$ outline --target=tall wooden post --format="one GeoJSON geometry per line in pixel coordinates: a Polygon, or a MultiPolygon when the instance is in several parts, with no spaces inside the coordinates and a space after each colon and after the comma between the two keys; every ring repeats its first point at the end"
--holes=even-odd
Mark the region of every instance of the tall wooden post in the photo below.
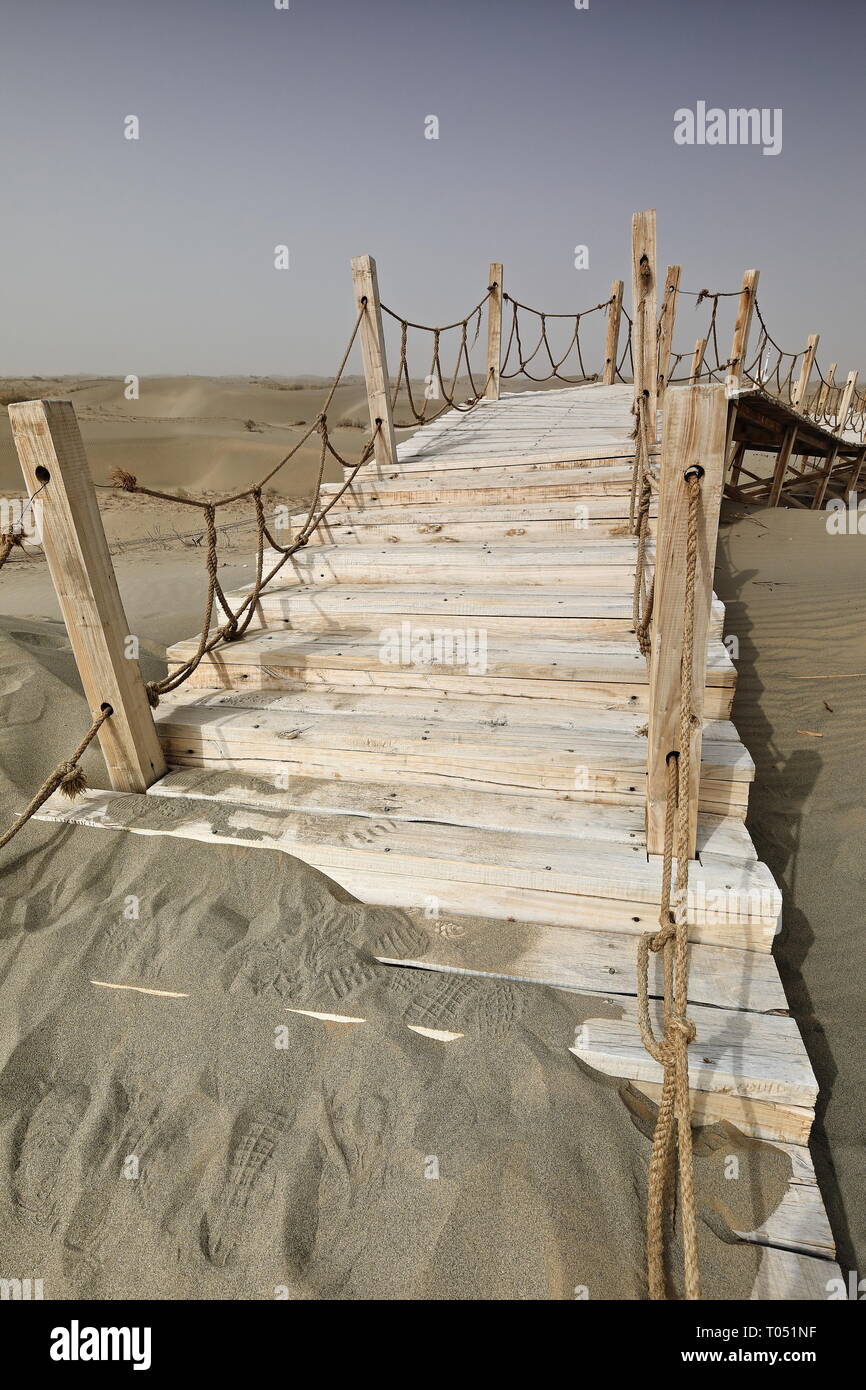
{"type": "Polygon", "coordinates": [[[657,393],[660,404],[668,383],[670,358],[672,351],[681,266],[667,266],[662,294],[662,306],[659,322],[658,349],[658,370],[657,393]]]}
{"type": "Polygon", "coordinates": [[[698,338],[696,342],[692,360],[689,382],[689,384],[696,384],[699,378],[703,365],[704,357],[707,345],[707,339],[703,338],[698,338]]]}
{"type": "Polygon", "coordinates": [[[667,782],[667,757],[680,751],[680,675],[683,649],[688,509],[688,486],[685,475],[693,466],[701,469],[694,623],[692,710],[697,717],[691,738],[691,762],[689,855],[695,854],[707,648],[719,515],[724,479],[727,403],[724,385],[712,384],[669,388],[665,405],[660,464],[654,603],[651,634],[648,746],[647,844],[650,855],[663,853],[667,782]]]}
{"type": "Polygon", "coordinates": [[[750,269],[745,272],[738,302],[738,308],[727,372],[727,380],[729,395],[733,397],[739,387],[746,356],[750,328],[760,273],[757,269],[750,269]]]}
{"type": "Polygon", "coordinates": [[[739,390],[745,362],[750,328],[760,272],[755,268],[745,271],[739,299],[730,356],[728,361],[725,386],[730,403],[725,448],[726,459],[731,459],[737,413],[736,397],[739,390]]]}
{"type": "Polygon", "coordinates": [[[834,444],[829,448],[826,462],[812,500],[811,509],[816,510],[820,509],[823,504],[829,481],[835,465],[838,453],[839,444],[834,444]]]}
{"type": "Polygon", "coordinates": [[[602,380],[605,385],[615,385],[618,357],[618,348],[622,311],[624,284],[623,280],[615,280],[611,286],[611,301],[609,306],[605,350],[605,356],[602,380]]]}
{"type": "Polygon", "coordinates": [[[850,410],[856,386],[858,374],[856,370],[849,373],[846,380],[846,385],[841,400],[838,415],[834,432],[841,435],[844,431],[848,414],[850,410]]]}
{"type": "Polygon", "coordinates": [[[814,416],[816,420],[820,421],[823,417],[831,389],[832,389],[835,383],[835,376],[838,364],[834,362],[829,365],[827,378],[823,380],[819,391],[814,416]]]}
{"type": "Polygon", "coordinates": [[[650,443],[655,443],[657,402],[656,248],[656,210],[634,212],[632,220],[632,237],[633,351],[635,399],[643,398],[650,434],[650,443]]]}
{"type": "Polygon", "coordinates": [[[792,405],[799,409],[801,413],[805,413],[808,387],[813,368],[820,334],[809,335],[799,378],[792,393],[792,405]]]}
{"type": "Polygon", "coordinates": [[[107,703],[114,711],[97,734],[113,790],[141,792],[166,773],[166,766],[137,660],[130,656],[130,635],[73,406],[65,400],[35,400],[9,405],[11,428],[29,495],[39,492],[43,548],[90,710],[94,715],[107,703]]]}
{"type": "Polygon", "coordinates": [[[374,455],[378,470],[393,470],[396,464],[396,446],[381,309],[375,261],[370,255],[352,258],[351,263],[356,309],[366,308],[360,324],[360,336],[369,410],[372,430],[378,429],[374,445],[374,455]]]}
{"type": "Polygon", "coordinates": [[[491,263],[489,271],[488,326],[488,349],[485,399],[497,401],[500,397],[501,347],[503,292],[503,263],[491,263]]]}

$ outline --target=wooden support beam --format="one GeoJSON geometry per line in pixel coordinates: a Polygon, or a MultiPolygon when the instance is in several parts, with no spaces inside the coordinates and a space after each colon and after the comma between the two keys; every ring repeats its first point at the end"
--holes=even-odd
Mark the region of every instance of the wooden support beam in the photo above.
{"type": "Polygon", "coordinates": [[[695,718],[691,742],[690,829],[690,858],[695,852],[707,644],[720,506],[724,480],[727,404],[724,386],[712,384],[670,388],[666,398],[660,465],[654,604],[651,637],[648,744],[647,846],[649,854],[663,853],[668,754],[680,752],[680,676],[683,648],[688,502],[687,470],[695,465],[702,468],[699,514],[694,626],[694,654],[691,702],[695,718]]]}
{"type": "Polygon", "coordinates": [[[844,431],[848,414],[850,410],[856,387],[858,374],[856,370],[849,372],[846,381],[846,385],[841,399],[839,411],[834,432],[841,435],[844,431]]]}
{"type": "Polygon", "coordinates": [[[488,331],[488,350],[485,400],[500,400],[501,346],[503,293],[503,263],[491,263],[489,268],[488,331]]]}
{"type": "Polygon", "coordinates": [[[747,446],[745,442],[741,442],[736,445],[733,456],[731,468],[730,483],[734,487],[738,486],[738,479],[743,467],[743,460],[746,452],[747,446]]]}
{"type": "Polygon", "coordinates": [[[624,284],[623,280],[615,280],[611,286],[611,301],[608,311],[608,318],[603,375],[603,385],[615,385],[618,356],[618,346],[623,302],[624,284]]]}
{"type": "Polygon", "coordinates": [[[812,503],[812,510],[819,510],[823,504],[829,480],[834,467],[838,453],[838,445],[834,445],[828,453],[826,463],[821,475],[821,479],[816,488],[812,503]]]}
{"type": "Polygon", "coordinates": [[[830,392],[835,383],[835,375],[838,364],[834,362],[830,364],[827,378],[823,380],[818,395],[814,414],[816,419],[820,421],[823,416],[827,403],[830,392]]]}
{"type": "Polygon", "coordinates": [[[657,403],[656,240],[656,210],[634,212],[632,220],[632,288],[633,304],[632,351],[634,367],[634,386],[635,400],[641,397],[644,401],[651,442],[655,439],[657,403]]]}
{"type": "Polygon", "coordinates": [[[658,366],[657,395],[660,403],[668,383],[681,270],[680,265],[667,266],[662,293],[662,305],[659,322],[658,347],[658,366]]]}
{"type": "Polygon", "coordinates": [[[140,793],[165,774],[166,766],[137,660],[130,653],[134,651],[74,409],[70,401],[36,400],[9,405],[9,419],[28,494],[39,494],[43,548],[90,710],[94,716],[108,703],[114,711],[97,734],[113,790],[140,793]]]}
{"type": "Polygon", "coordinates": [[[804,414],[806,409],[808,389],[820,335],[814,334],[809,335],[799,378],[792,393],[792,404],[804,414]]]}
{"type": "Polygon", "coordinates": [[[696,342],[692,360],[689,383],[696,384],[702,371],[704,357],[707,345],[707,339],[703,338],[698,338],[696,342]]]}
{"type": "Polygon", "coordinates": [[[360,323],[360,336],[371,427],[377,431],[374,446],[374,455],[378,471],[393,470],[396,464],[396,445],[382,317],[375,261],[370,255],[352,258],[351,265],[356,309],[366,308],[360,323]]]}
{"type": "Polygon", "coordinates": [[[776,458],[772,483],[769,491],[768,505],[772,507],[778,507],[786,473],[797,437],[798,431],[796,425],[791,425],[786,432],[776,458]]]}

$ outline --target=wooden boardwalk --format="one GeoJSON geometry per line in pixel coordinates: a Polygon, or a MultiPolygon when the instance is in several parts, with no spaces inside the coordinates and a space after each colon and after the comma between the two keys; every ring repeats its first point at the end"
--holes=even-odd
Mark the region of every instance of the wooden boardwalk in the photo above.
{"type": "MultiPolygon", "coordinates": [[[[644,1050],[636,1023],[635,938],[657,924],[661,885],[661,857],[646,853],[648,674],[631,619],[637,543],[628,526],[634,459],[632,385],[592,385],[509,396],[444,415],[400,444],[394,468],[371,464],[340,499],[313,540],[259,599],[255,623],[241,639],[216,647],[174,695],[164,696],[154,717],[169,771],[119,817],[116,792],[88,791],[75,804],[48,802],[42,817],[282,851],[312,864],[365,902],[393,905],[416,915],[432,933],[434,949],[422,962],[386,956],[390,963],[538,981],[618,1002],[622,1016],[589,1020],[574,1050],[583,1060],[657,1098],[662,1070],[644,1050]],[[179,798],[169,830],[153,812],[154,800],[179,798]]],[[[771,955],[782,896],[744,826],[754,765],[729,718],[737,674],[722,640],[724,607],[714,599],[710,615],[697,847],[689,883],[690,1010],[699,1034],[689,1053],[694,1119],[727,1120],[759,1139],[784,1144],[794,1163],[789,1194],[761,1230],[744,1236],[767,1247],[754,1297],[825,1298],[827,1280],[836,1276],[833,1241],[807,1148],[818,1088],[771,955]]],[[[194,637],[169,649],[169,668],[176,669],[198,646],[194,637]]],[[[653,996],[661,994],[660,963],[654,958],[653,996]]]]}

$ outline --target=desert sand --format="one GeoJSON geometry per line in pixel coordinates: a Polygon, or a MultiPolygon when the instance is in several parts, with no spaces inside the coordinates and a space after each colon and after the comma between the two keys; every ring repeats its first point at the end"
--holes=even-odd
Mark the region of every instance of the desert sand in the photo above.
{"type": "MultiPolygon", "coordinates": [[[[319,872],[270,849],[228,848],[31,822],[1,855],[0,1238],[5,1272],[44,1278],[46,1297],[562,1299],[644,1298],[645,1183],[652,1115],[632,1090],[583,1066],[567,1049],[582,1018],[619,1005],[543,987],[381,966],[374,958],[397,939],[423,960],[426,934],[403,913],[363,906],[319,872]],[[420,1027],[461,1035],[449,1041],[415,1032],[420,1027]],[[115,989],[130,983],[159,993],[115,989]]],[[[846,1213],[864,1210],[859,1042],[863,1010],[858,801],[856,679],[797,683],[795,674],[865,670],[856,540],[826,537],[818,518],[782,511],[735,517],[724,530],[718,586],[741,642],[737,722],[760,767],[751,833],[790,897],[779,957],[825,1098],[818,1152],[829,1210],[853,1264],[866,1235],[846,1213]]],[[[15,555],[0,576],[0,714],[5,728],[0,775],[8,820],[87,724],[87,711],[43,559],[35,552],[15,555]]],[[[168,534],[165,504],[100,494],[131,629],[141,635],[144,674],[158,675],[165,645],[198,629],[205,577],[198,547],[168,534]]],[[[756,1228],[779,1201],[791,1170],[787,1156],[722,1126],[701,1133],[697,1163],[705,1298],[747,1298],[760,1252],[729,1233],[756,1228]],[[738,1153],[743,1181],[725,1180],[724,1158],[738,1153]]],[[[184,481],[190,492],[251,482],[259,440],[220,429],[212,418],[194,446],[197,470],[184,481]]],[[[119,465],[160,486],[164,465],[137,416],[134,442],[98,445],[99,432],[120,424],[86,420],[93,473],[119,465]]],[[[222,550],[226,588],[248,578],[253,556],[240,528],[222,550]]],[[[108,785],[95,747],[84,759],[91,786],[108,785]]],[[[299,474],[282,495],[304,495],[299,474]]],[[[286,437],[275,428],[267,463],[286,437]]]]}

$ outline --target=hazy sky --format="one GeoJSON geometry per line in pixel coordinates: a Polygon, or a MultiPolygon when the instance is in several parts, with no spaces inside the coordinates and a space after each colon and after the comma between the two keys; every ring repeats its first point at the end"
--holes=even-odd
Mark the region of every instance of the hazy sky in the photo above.
{"type": "MultiPolygon", "coordinates": [[[[592,0],[583,12],[570,0],[295,0],[279,11],[271,0],[5,0],[0,58],[3,271],[0,275],[0,373],[327,373],[335,366],[353,317],[349,258],[367,250],[377,258],[383,299],[414,318],[441,323],[461,314],[484,293],[490,260],[503,260],[507,290],[546,309],[576,309],[606,297],[612,277],[628,278],[629,215],[636,208],[658,208],[660,262],[681,261],[686,289],[738,287],[744,268],[761,267],[759,301],[781,346],[799,348],[810,331],[822,332],[819,361],[866,368],[866,277],[863,270],[866,6],[853,0],[654,0],[592,0]],[[707,105],[783,109],[783,151],[775,158],[752,146],[679,146],[673,140],[675,109],[707,105]],[[290,246],[291,269],[273,269],[274,245],[290,246]],[[127,115],[140,118],[140,140],[123,138],[127,115]],[[572,266],[577,244],[589,246],[589,270],[572,266]],[[423,138],[427,115],[439,117],[439,140],[423,138]]],[[[691,346],[699,326],[694,310],[681,307],[678,341],[691,346]]]]}

